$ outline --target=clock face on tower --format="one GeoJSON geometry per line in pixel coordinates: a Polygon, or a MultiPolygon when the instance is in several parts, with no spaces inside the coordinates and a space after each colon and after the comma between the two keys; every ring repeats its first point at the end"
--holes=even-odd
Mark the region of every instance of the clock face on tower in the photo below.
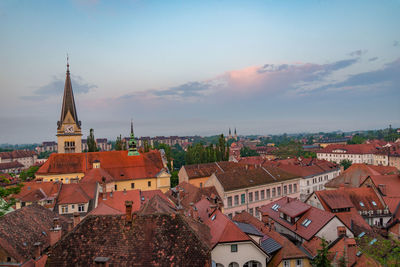
{"type": "Polygon", "coordinates": [[[73,125],[69,125],[64,127],[64,132],[67,133],[73,133],[74,132],[74,128],[73,125]]]}

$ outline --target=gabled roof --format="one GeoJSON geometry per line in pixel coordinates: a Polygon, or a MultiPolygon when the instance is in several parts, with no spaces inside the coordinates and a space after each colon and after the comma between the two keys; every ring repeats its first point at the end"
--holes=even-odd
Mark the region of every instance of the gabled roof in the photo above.
{"type": "Polygon", "coordinates": [[[189,208],[191,203],[195,203],[201,200],[203,196],[211,198],[213,196],[217,197],[221,200],[219,195],[214,186],[200,188],[193,185],[185,181],[180,183],[173,189],[168,190],[165,194],[167,196],[178,205],[178,194],[172,190],[180,190],[179,195],[180,199],[180,203],[184,208],[189,208]]]}
{"type": "Polygon", "coordinates": [[[58,218],[63,230],[67,230],[67,219],[53,212],[46,208],[36,204],[33,204],[9,213],[1,217],[0,218],[0,247],[4,249],[8,254],[19,262],[23,262],[33,257],[35,248],[34,244],[41,241],[43,249],[48,247],[50,243],[49,237],[50,233],[50,229],[53,225],[53,219],[57,217],[58,218]]]}
{"type": "Polygon", "coordinates": [[[100,202],[97,207],[91,211],[88,215],[121,215],[125,214],[125,213],[121,211],[109,206],[103,202],[100,202]]]}
{"type": "Polygon", "coordinates": [[[112,193],[108,192],[106,198],[107,199],[104,199],[103,194],[99,194],[98,200],[99,206],[102,202],[103,203],[110,207],[119,211],[125,213],[125,201],[131,201],[133,202],[132,207],[132,212],[137,211],[141,208],[140,190],[136,189],[133,190],[119,191],[112,192],[112,193]]]}
{"type": "Polygon", "coordinates": [[[100,167],[103,169],[117,181],[120,180],[126,180],[156,177],[164,168],[163,162],[159,151],[155,150],[146,153],[142,153],[137,156],[128,156],[128,151],[107,151],[99,152],[77,153],[69,153],[61,154],[55,153],[51,154],[49,158],[37,172],[36,175],[45,175],[67,173],[85,173],[93,168],[93,164],[96,160],[100,162],[100,167]]]}
{"type": "Polygon", "coordinates": [[[225,191],[229,191],[239,189],[261,185],[279,182],[292,179],[298,178],[298,176],[285,172],[275,167],[268,166],[266,167],[260,167],[252,169],[240,168],[242,169],[236,169],[222,173],[215,173],[216,177],[224,189],[225,191]]]}
{"type": "Polygon", "coordinates": [[[95,183],[83,183],[75,184],[77,183],[72,183],[70,184],[63,184],[60,191],[58,198],[58,204],[62,205],[63,204],[71,204],[88,203],[90,200],[95,199],[96,195],[97,184],[95,183]]]}
{"type": "Polygon", "coordinates": [[[16,168],[20,168],[24,167],[24,165],[17,161],[13,161],[11,162],[4,162],[0,163],[0,171],[3,170],[13,169],[16,168]]]}
{"type": "Polygon", "coordinates": [[[55,182],[45,182],[32,181],[28,182],[24,182],[22,187],[20,193],[13,196],[16,199],[25,202],[36,202],[41,200],[52,199],[58,198],[57,197],[61,187],[61,183],[55,182]]]}
{"type": "Polygon", "coordinates": [[[196,231],[185,219],[183,215],[162,213],[152,214],[144,214],[138,213],[133,219],[131,224],[127,223],[124,215],[110,215],[106,216],[90,215],[86,217],[69,233],[65,236],[49,250],[48,266],[92,266],[95,258],[100,257],[106,257],[110,266],[211,266],[211,255],[209,246],[201,239],[196,231]]]}
{"type": "Polygon", "coordinates": [[[358,187],[363,182],[365,178],[371,175],[384,175],[393,173],[397,173],[399,171],[395,167],[387,166],[379,166],[363,164],[353,164],[337,177],[329,181],[325,185],[325,187],[330,188],[337,188],[341,185],[349,187],[358,187]]]}
{"type": "Polygon", "coordinates": [[[211,239],[211,243],[214,248],[218,243],[231,242],[250,241],[252,240],[249,236],[242,232],[238,226],[234,223],[225,215],[220,211],[218,209],[214,209],[211,214],[210,206],[213,205],[205,198],[195,204],[198,211],[200,217],[204,224],[206,224],[210,229],[211,239]]]}
{"type": "Polygon", "coordinates": [[[335,209],[347,208],[351,208],[355,206],[353,204],[349,197],[349,195],[347,191],[341,190],[323,190],[321,191],[315,191],[315,195],[317,196],[321,203],[323,205],[326,207],[331,211],[335,209]]]}
{"type": "Polygon", "coordinates": [[[79,181],[82,183],[88,182],[90,183],[97,182],[102,183],[104,178],[106,183],[109,183],[114,181],[114,177],[110,175],[107,171],[102,168],[93,168],[91,169],[85,173],[85,176],[79,181]]]}
{"type": "Polygon", "coordinates": [[[317,234],[329,221],[335,217],[335,215],[329,212],[321,210],[312,206],[304,213],[300,217],[293,225],[280,217],[281,208],[296,206],[302,202],[296,199],[292,199],[287,197],[284,197],[276,201],[270,203],[261,207],[260,210],[263,213],[267,213],[269,217],[286,228],[293,232],[294,232],[303,238],[309,240],[317,234]],[[277,210],[273,210],[271,207],[278,203],[279,207],[277,210]],[[311,221],[309,224],[305,225],[306,219],[311,221]]]}
{"type": "Polygon", "coordinates": [[[377,148],[375,145],[371,144],[353,144],[349,145],[337,144],[332,144],[316,152],[319,153],[327,153],[356,154],[372,154],[376,152],[377,152],[377,148]],[[344,152],[337,152],[335,151],[340,151],[339,150],[344,152]]]}

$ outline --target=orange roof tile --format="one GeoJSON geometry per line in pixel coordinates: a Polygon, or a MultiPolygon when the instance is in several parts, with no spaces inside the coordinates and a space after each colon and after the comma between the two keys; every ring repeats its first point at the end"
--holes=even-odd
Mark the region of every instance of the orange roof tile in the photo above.
{"type": "Polygon", "coordinates": [[[125,201],[131,201],[133,202],[132,207],[132,212],[137,211],[140,209],[141,205],[140,190],[136,189],[132,190],[122,191],[116,191],[112,193],[108,192],[105,200],[102,195],[103,194],[99,194],[98,202],[99,204],[103,203],[112,208],[121,212],[125,213],[125,201]]]}
{"type": "Polygon", "coordinates": [[[86,183],[78,184],[73,183],[69,184],[63,184],[60,191],[58,198],[58,204],[69,204],[88,203],[90,200],[95,199],[96,195],[97,185],[96,183],[86,183]]]}
{"type": "Polygon", "coordinates": [[[319,153],[338,153],[343,154],[343,152],[335,152],[335,150],[340,150],[345,151],[344,154],[372,154],[378,151],[375,145],[371,144],[354,144],[350,145],[336,144],[332,144],[316,152],[319,153]]]}
{"type": "Polygon", "coordinates": [[[20,193],[13,196],[15,198],[22,201],[27,202],[36,202],[40,200],[51,199],[53,199],[57,197],[60,189],[61,187],[61,183],[53,182],[42,182],[33,181],[29,182],[24,182],[23,185],[24,185],[21,189],[20,193]]]}

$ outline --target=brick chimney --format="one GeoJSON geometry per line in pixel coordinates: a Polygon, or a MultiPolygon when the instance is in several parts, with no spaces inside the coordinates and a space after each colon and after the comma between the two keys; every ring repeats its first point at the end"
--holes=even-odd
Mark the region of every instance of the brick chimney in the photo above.
{"type": "Polygon", "coordinates": [[[74,212],[73,215],[73,224],[75,228],[79,223],[80,221],[80,214],[78,212],[74,212]]]}
{"type": "Polygon", "coordinates": [[[338,237],[342,236],[346,236],[346,230],[345,226],[338,226],[337,229],[337,235],[338,237]]]}
{"type": "Polygon", "coordinates": [[[41,242],[38,242],[34,243],[34,259],[38,259],[41,255],[41,242]]]}
{"type": "Polygon", "coordinates": [[[267,212],[262,212],[262,223],[263,221],[265,225],[269,225],[269,216],[267,212]]]}
{"type": "Polygon", "coordinates": [[[104,267],[109,267],[109,258],[107,257],[96,257],[94,260],[95,266],[104,267]]]}
{"type": "Polygon", "coordinates": [[[353,238],[349,238],[345,240],[345,244],[346,262],[348,267],[353,266],[356,261],[357,255],[356,257],[357,249],[357,248],[355,240],[353,238]]]}
{"type": "Polygon", "coordinates": [[[59,222],[59,218],[54,218],[53,221],[53,225],[51,229],[50,228],[50,233],[49,238],[50,246],[53,246],[56,242],[57,244],[58,240],[61,238],[62,230],[61,232],[61,227],[59,222]]]}
{"type": "Polygon", "coordinates": [[[132,221],[132,209],[133,201],[125,201],[126,213],[126,221],[127,223],[131,223],[132,221]]]}

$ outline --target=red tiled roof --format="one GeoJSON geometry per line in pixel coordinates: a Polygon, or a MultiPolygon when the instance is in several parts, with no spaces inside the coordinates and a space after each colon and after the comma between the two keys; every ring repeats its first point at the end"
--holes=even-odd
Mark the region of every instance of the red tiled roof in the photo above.
{"type": "Polygon", "coordinates": [[[351,166],[338,176],[325,184],[325,187],[330,188],[338,188],[341,184],[350,187],[358,187],[365,179],[367,177],[371,175],[384,175],[392,173],[396,173],[399,171],[395,167],[383,166],[379,166],[363,164],[352,164],[351,166]]]}
{"type": "Polygon", "coordinates": [[[138,179],[152,177],[156,177],[164,168],[163,162],[159,151],[151,151],[146,153],[142,153],[138,156],[128,156],[127,151],[105,151],[103,152],[75,153],[59,154],[55,153],[51,154],[49,158],[37,172],[37,174],[49,174],[72,173],[84,173],[93,168],[93,162],[97,160],[100,161],[100,167],[109,173],[116,180],[123,180],[138,179]]]}
{"type": "Polygon", "coordinates": [[[133,202],[132,207],[132,212],[137,211],[140,209],[141,205],[140,190],[136,189],[132,190],[122,191],[116,191],[111,193],[107,193],[107,197],[104,201],[102,194],[99,194],[98,202],[99,204],[103,203],[112,208],[121,212],[125,213],[125,201],[131,201],[133,202]]]}
{"type": "Polygon", "coordinates": [[[301,214],[302,214],[308,210],[309,210],[311,206],[299,201],[295,201],[290,203],[279,208],[280,211],[290,216],[291,217],[296,217],[301,214]]]}
{"type": "Polygon", "coordinates": [[[340,190],[325,190],[321,191],[316,191],[315,193],[319,199],[322,205],[327,206],[329,210],[331,210],[343,208],[349,208],[354,207],[353,203],[351,201],[347,192],[348,191],[340,190]]]}
{"type": "Polygon", "coordinates": [[[304,241],[302,244],[303,248],[305,248],[308,253],[314,257],[316,256],[318,252],[321,248],[322,239],[317,236],[314,236],[311,240],[307,241],[304,241]]]}
{"type": "Polygon", "coordinates": [[[31,157],[38,154],[34,151],[16,150],[9,152],[0,152],[0,158],[3,159],[15,159],[22,158],[31,157]]]}
{"type": "Polygon", "coordinates": [[[81,183],[90,182],[97,182],[102,183],[103,181],[103,176],[104,178],[106,183],[109,183],[114,181],[114,177],[111,176],[107,171],[102,168],[93,168],[91,169],[85,173],[85,175],[80,181],[81,183]]]}
{"type": "Polygon", "coordinates": [[[271,266],[278,266],[281,261],[286,259],[301,258],[305,258],[308,256],[303,252],[295,245],[289,240],[285,237],[277,232],[275,230],[265,226],[264,223],[259,220],[247,212],[243,211],[240,213],[235,215],[233,219],[235,221],[246,223],[253,225],[255,228],[263,233],[268,237],[273,239],[281,245],[282,247],[278,253],[274,256],[271,262],[271,266]]]}
{"type": "Polygon", "coordinates": [[[277,160],[271,161],[267,161],[266,164],[269,164],[279,168],[289,173],[299,176],[306,177],[313,176],[325,173],[334,171],[339,169],[338,165],[331,162],[325,160],[321,160],[310,158],[302,158],[301,160],[292,158],[293,159],[277,160]]]}
{"type": "Polygon", "coordinates": [[[100,202],[97,207],[91,211],[88,215],[121,215],[125,214],[125,213],[119,210],[115,209],[114,208],[109,206],[103,202],[100,202]]]}
{"type": "Polygon", "coordinates": [[[368,232],[373,231],[371,227],[364,219],[355,208],[351,208],[349,212],[341,212],[335,213],[336,216],[350,229],[351,229],[354,234],[357,235],[362,232],[368,232]]]}
{"type": "Polygon", "coordinates": [[[203,199],[196,203],[195,205],[198,211],[199,215],[202,220],[210,229],[211,239],[211,243],[213,247],[219,243],[226,242],[251,241],[251,238],[240,230],[240,228],[235,224],[225,215],[217,209],[210,213],[210,206],[212,205],[207,199],[203,198],[203,199]]]}
{"type": "Polygon", "coordinates": [[[13,196],[16,199],[26,202],[34,202],[45,199],[53,199],[57,197],[61,187],[61,183],[53,182],[42,182],[32,181],[30,182],[24,182],[23,185],[24,185],[21,189],[20,193],[13,196]]]}
{"type": "Polygon", "coordinates": [[[69,204],[88,203],[92,198],[93,200],[96,196],[97,183],[82,183],[78,184],[73,183],[69,184],[63,184],[60,191],[58,199],[58,204],[69,204]]]}
{"type": "Polygon", "coordinates": [[[321,229],[332,219],[336,216],[331,213],[311,206],[304,214],[300,216],[296,223],[292,224],[281,218],[280,217],[280,208],[284,208],[286,206],[290,206],[297,205],[296,201],[297,202],[303,203],[296,199],[292,199],[287,197],[284,197],[276,201],[270,203],[261,207],[260,210],[263,213],[267,213],[272,219],[286,228],[296,233],[300,236],[307,240],[309,240],[321,229]],[[307,227],[302,225],[302,224],[306,218],[312,221],[307,227]],[[274,204],[278,204],[280,207],[277,212],[271,208],[274,204]]]}
{"type": "Polygon", "coordinates": [[[212,175],[214,173],[218,173],[226,171],[233,168],[237,168],[238,166],[239,165],[233,162],[215,162],[213,163],[205,163],[201,164],[185,165],[183,168],[185,169],[189,179],[192,179],[202,177],[208,177],[212,175]]]}
{"type": "Polygon", "coordinates": [[[378,151],[375,145],[371,144],[354,144],[350,145],[336,144],[332,144],[316,152],[317,153],[330,153],[351,154],[372,154],[378,151]],[[346,152],[342,153],[344,152],[333,152],[336,150],[341,150],[346,152]]]}
{"type": "Polygon", "coordinates": [[[16,168],[20,168],[24,167],[24,165],[17,161],[14,161],[10,162],[6,162],[0,163],[0,170],[6,170],[16,168]]]}

